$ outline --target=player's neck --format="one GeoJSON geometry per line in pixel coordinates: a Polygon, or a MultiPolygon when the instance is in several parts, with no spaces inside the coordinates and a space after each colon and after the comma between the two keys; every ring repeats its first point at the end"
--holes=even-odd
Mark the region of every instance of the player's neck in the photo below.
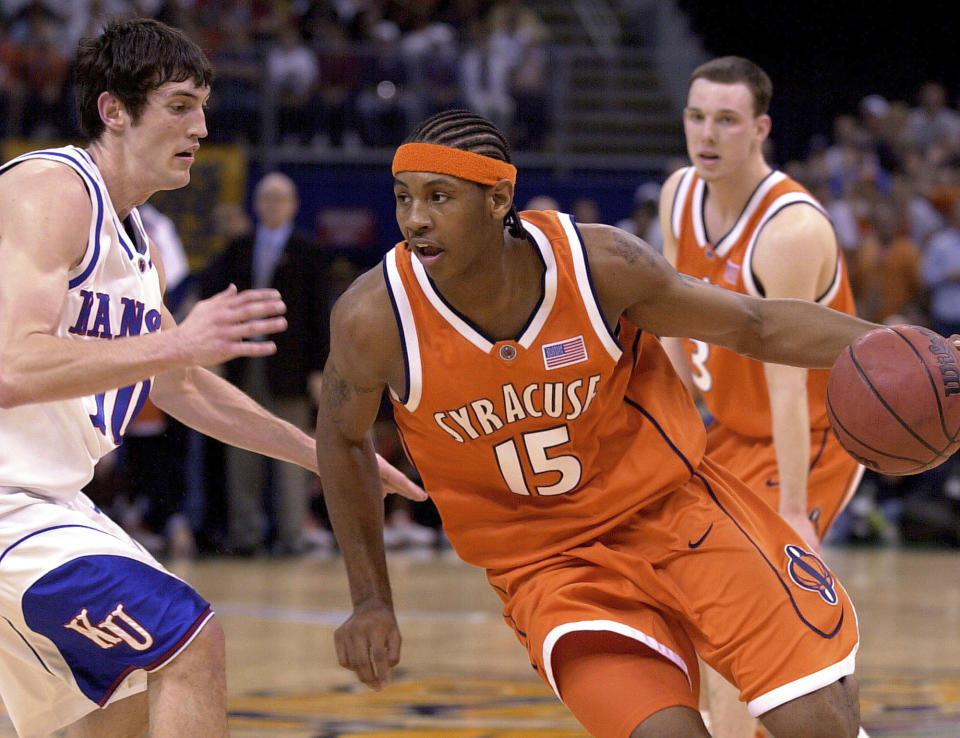
{"type": "Polygon", "coordinates": [[[92,141],[87,149],[98,168],[106,186],[112,204],[121,221],[129,214],[132,209],[146,201],[152,193],[145,190],[136,176],[131,176],[126,173],[124,163],[124,158],[101,141],[92,141]]]}
{"type": "Polygon", "coordinates": [[[527,323],[534,309],[542,297],[543,261],[528,239],[516,239],[505,232],[503,247],[480,258],[470,269],[470,277],[437,285],[445,300],[493,340],[514,339],[527,323]]]}
{"type": "Polygon", "coordinates": [[[753,193],[762,181],[771,173],[772,169],[763,158],[758,156],[751,159],[730,175],[713,180],[707,184],[708,194],[708,208],[722,219],[736,218],[742,212],[753,193]]]}

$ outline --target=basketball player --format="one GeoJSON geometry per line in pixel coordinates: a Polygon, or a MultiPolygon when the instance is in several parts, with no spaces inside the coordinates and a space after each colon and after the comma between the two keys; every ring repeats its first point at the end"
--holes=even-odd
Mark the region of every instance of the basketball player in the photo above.
{"type": "Polygon", "coordinates": [[[177,327],[162,302],[163,266],[135,208],[155,192],[186,186],[200,139],[207,135],[203,110],[213,73],[201,49],[179,32],[149,19],[109,24],[99,37],[81,40],[76,64],[79,117],[89,148],[67,147],[34,152],[9,162],[0,171],[0,611],[0,696],[20,736],[45,736],[66,726],[68,736],[135,736],[208,738],[226,735],[225,684],[223,632],[206,600],[163,568],[79,491],[92,478],[95,462],[119,444],[125,428],[149,394],[158,407],[191,426],[229,442],[316,470],[316,450],[312,438],[272,415],[203,367],[238,356],[263,356],[275,351],[274,342],[243,340],[285,329],[283,301],[273,289],[238,293],[234,286],[198,304],[177,327]]]}
{"type": "MultiPolygon", "coordinates": [[[[675,172],[663,186],[660,208],[665,257],[681,272],[739,293],[768,298],[799,298],[853,314],[854,303],[841,250],[824,209],[800,184],[768,165],[761,150],[772,125],[767,111],[772,91],[771,79],[756,64],[739,57],[722,57],[703,64],[692,72],[683,120],[691,166],[675,172]]],[[[821,538],[855,491],[863,469],[841,446],[830,428],[824,403],[828,371],[758,361],[701,340],[670,338],[664,343],[692,388],[701,395],[713,419],[707,430],[707,454],[736,474],[796,529],[811,549],[819,552],[821,538]]],[[[757,724],[740,703],[737,691],[712,671],[705,679],[713,733],[718,738],[753,738],[757,724]]]]}
{"type": "Polygon", "coordinates": [[[698,709],[698,654],[743,691],[753,712],[779,737],[855,736],[859,706],[853,667],[858,640],[855,614],[846,593],[809,544],[738,480],[706,456],[703,422],[656,336],[692,336],[773,362],[829,367],[844,347],[874,324],[808,301],[753,298],[680,275],[644,241],[608,225],[576,225],[568,215],[534,210],[518,214],[513,204],[515,173],[503,135],[487,120],[466,111],[445,111],[426,120],[396,152],[393,165],[397,220],[404,239],[340,298],[332,314],[332,342],[320,403],[316,440],[326,450],[319,464],[330,517],[345,558],[354,610],[335,636],[338,659],[372,689],[386,685],[401,650],[382,542],[382,507],[369,431],[387,387],[404,444],[437,505],[450,541],[463,559],[484,569],[504,603],[504,619],[527,649],[532,665],[592,734],[609,738],[708,735],[698,709]]]}

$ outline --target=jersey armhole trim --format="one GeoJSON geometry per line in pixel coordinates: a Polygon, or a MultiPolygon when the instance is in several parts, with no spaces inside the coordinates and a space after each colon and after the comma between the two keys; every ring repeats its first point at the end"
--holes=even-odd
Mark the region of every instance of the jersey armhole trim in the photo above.
{"type": "Polygon", "coordinates": [[[389,389],[392,398],[411,412],[415,411],[419,405],[422,392],[422,370],[416,326],[411,307],[396,261],[399,256],[395,247],[384,256],[383,267],[384,279],[393,309],[399,333],[403,356],[406,385],[404,392],[400,395],[392,385],[389,389]]]}
{"type": "Polygon", "coordinates": [[[613,331],[606,324],[593,283],[588,257],[582,238],[573,218],[568,214],[558,214],[569,245],[578,289],[582,297],[582,301],[595,334],[601,342],[610,357],[617,362],[622,354],[622,349],[613,331]]]}

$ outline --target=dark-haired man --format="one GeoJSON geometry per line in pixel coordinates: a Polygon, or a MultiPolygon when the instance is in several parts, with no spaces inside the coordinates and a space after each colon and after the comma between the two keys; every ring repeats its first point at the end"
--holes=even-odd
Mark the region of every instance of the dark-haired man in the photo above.
{"type": "Polygon", "coordinates": [[[559,212],[516,212],[513,201],[516,172],[501,132],[483,117],[454,109],[429,118],[398,148],[393,163],[397,220],[404,240],[349,288],[335,306],[317,430],[326,501],[349,575],[354,611],[335,636],[339,661],[375,690],[387,683],[401,648],[382,545],[382,512],[369,431],[387,387],[405,446],[437,505],[448,537],[461,558],[484,569],[534,667],[592,734],[605,737],[708,736],[698,708],[698,653],[742,689],[765,724],[779,737],[855,736],[859,717],[854,665],[858,637],[852,604],[833,575],[799,535],[728,472],[705,456],[703,422],[656,336],[692,335],[770,361],[829,367],[842,349],[873,324],[802,300],[758,300],[681,276],[639,238],[605,225],[579,225],[559,212]]]}
{"type": "Polygon", "coordinates": [[[239,356],[265,356],[276,350],[273,342],[244,339],[285,329],[284,304],[275,289],[240,292],[233,286],[196,305],[178,327],[163,304],[164,268],[135,208],[155,192],[186,186],[200,140],[206,136],[204,109],[213,72],[201,49],[181,33],[153,20],[111,22],[100,36],[82,40],[78,51],[76,88],[81,127],[90,142],[86,149],[70,146],[25,154],[0,168],[0,555],[0,610],[5,634],[0,639],[0,695],[20,736],[44,736],[66,727],[70,736],[134,736],[211,738],[226,735],[224,635],[207,601],[164,568],[80,493],[100,457],[114,449],[149,393],[156,406],[192,427],[232,443],[316,470],[316,447],[307,434],[268,413],[241,392],[201,367],[239,356]]]}

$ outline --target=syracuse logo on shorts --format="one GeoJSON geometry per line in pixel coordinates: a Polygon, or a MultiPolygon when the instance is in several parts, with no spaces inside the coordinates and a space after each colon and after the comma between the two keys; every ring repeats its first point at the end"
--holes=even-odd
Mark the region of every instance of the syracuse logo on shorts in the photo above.
{"type": "Polygon", "coordinates": [[[803,589],[819,593],[822,599],[830,605],[836,605],[839,599],[836,589],[836,581],[832,573],[816,555],[794,544],[789,544],[783,548],[789,560],[788,571],[793,582],[803,589]]]}

